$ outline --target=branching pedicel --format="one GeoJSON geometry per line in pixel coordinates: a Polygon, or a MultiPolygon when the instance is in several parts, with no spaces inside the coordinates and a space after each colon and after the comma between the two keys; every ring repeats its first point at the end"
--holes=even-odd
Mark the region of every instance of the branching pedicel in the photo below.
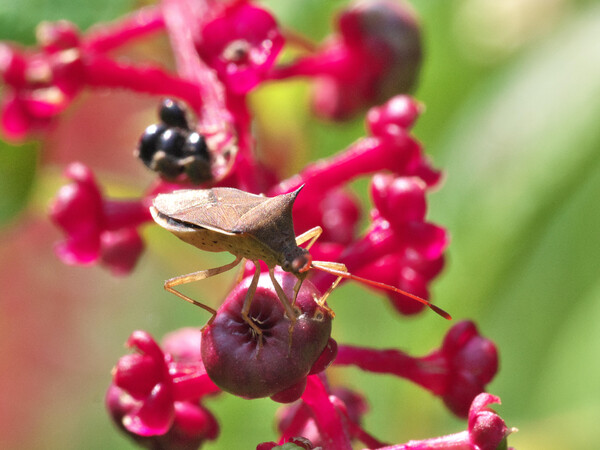
{"type": "MultiPolygon", "coordinates": [[[[160,103],[158,121],[143,132],[135,154],[158,177],[144,198],[120,201],[105,198],[90,169],[75,162],[64,172],[72,182],[60,190],[50,209],[51,219],[65,232],[65,240],[56,246],[57,255],[68,264],[102,264],[119,274],[131,273],[144,248],[137,228],[152,221],[149,208],[154,202],[153,217],[168,229],[185,226],[200,230],[214,230],[215,223],[178,218],[162,200],[181,199],[180,189],[203,189],[203,193],[236,192],[257,200],[256,193],[280,199],[304,186],[295,203],[291,241],[318,226],[323,233],[309,251],[315,260],[339,262],[356,276],[375,280],[374,288],[387,294],[394,308],[401,314],[415,314],[430,304],[428,285],[442,271],[448,239],[446,230],[426,220],[426,193],[440,182],[441,173],[433,168],[410,131],[422,108],[407,94],[417,81],[421,57],[420,30],[414,11],[404,1],[374,0],[351,3],[338,15],[333,34],[319,46],[283,30],[271,13],[249,0],[164,0],[159,6],[140,10],[113,24],[100,24],[84,34],[67,22],[41,24],[38,33],[39,46],[34,51],[3,43],[0,54],[0,69],[4,82],[0,124],[7,137],[17,140],[46,131],[83,89],[126,89],[155,96],[160,103]],[[306,166],[300,173],[283,180],[258,160],[247,96],[263,83],[298,77],[308,78],[312,83],[314,113],[334,121],[355,116],[366,111],[367,135],[335,155],[306,166]],[[152,64],[137,65],[115,60],[110,51],[159,31],[168,35],[177,67],[176,74],[152,64]],[[360,176],[372,176],[370,225],[361,235],[356,228],[362,208],[345,185],[360,176]],[[284,64],[277,62],[283,46],[298,47],[301,56],[284,64]],[[397,286],[405,292],[385,290],[384,285],[397,286]],[[418,304],[412,295],[426,300],[418,304]]],[[[127,344],[134,352],[118,360],[106,399],[108,410],[120,429],[147,448],[191,449],[218,437],[220,426],[203,403],[206,397],[225,391],[246,398],[268,397],[283,403],[297,402],[283,409],[278,419],[280,440],[257,445],[262,450],[288,443],[296,448],[350,449],[356,439],[370,448],[408,449],[443,448],[493,449],[505,444],[509,431],[503,420],[486,406],[499,400],[483,391],[499,368],[496,347],[470,322],[458,322],[449,331],[440,348],[419,359],[395,349],[372,349],[340,345],[331,337],[332,313],[324,301],[337,274],[305,272],[312,264],[303,250],[304,259],[271,260],[269,254],[249,255],[255,261],[216,312],[206,328],[175,331],[159,345],[147,332],[134,331],[127,344]],[[469,418],[468,429],[458,434],[391,446],[369,434],[360,424],[367,407],[361,395],[344,388],[329,386],[326,368],[332,364],[403,377],[440,396],[453,413],[469,418]],[[260,259],[269,267],[270,276],[260,275],[260,259]]],[[[239,231],[222,226],[220,237],[239,231]]]]}

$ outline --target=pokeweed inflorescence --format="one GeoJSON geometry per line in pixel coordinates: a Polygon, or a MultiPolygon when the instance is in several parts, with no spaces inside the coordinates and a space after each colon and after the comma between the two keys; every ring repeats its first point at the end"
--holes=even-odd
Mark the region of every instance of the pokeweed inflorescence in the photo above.
{"type": "MultiPolygon", "coordinates": [[[[18,140],[46,131],[83,89],[125,89],[155,96],[160,103],[157,121],[141,132],[135,155],[158,176],[143,198],[124,201],[105,197],[90,168],[73,162],[64,173],[72,182],[61,188],[51,206],[50,217],[64,231],[65,239],[56,246],[57,255],[67,264],[103,264],[118,274],[131,273],[145,246],[137,228],[153,221],[148,208],[157,194],[182,189],[228,187],[272,197],[303,189],[294,206],[294,228],[297,235],[320,225],[324,232],[309,250],[314,259],[340,262],[356,275],[398,287],[421,298],[429,299],[429,283],[443,270],[448,238],[445,228],[427,221],[427,193],[441,182],[441,172],[433,167],[410,131],[422,108],[408,93],[416,85],[421,61],[420,27],[414,11],[404,1],[374,0],[351,2],[337,17],[332,35],[320,45],[283,30],[272,13],[250,0],[163,0],[159,6],[141,9],[113,24],[101,24],[84,33],[66,21],[40,24],[35,50],[4,43],[0,50],[0,73],[5,83],[0,114],[2,129],[7,138],[18,140]],[[262,84],[298,77],[311,80],[314,113],[333,121],[366,114],[367,135],[336,154],[308,165],[294,176],[284,179],[258,160],[248,95],[262,84]],[[174,74],[155,63],[135,64],[114,58],[111,51],[156,33],[168,34],[177,68],[174,74]],[[372,207],[368,226],[363,233],[357,229],[363,207],[347,187],[357,177],[371,177],[372,207]],[[281,50],[288,46],[297,50],[295,59],[279,62],[281,50]]],[[[439,348],[422,357],[412,357],[396,349],[374,349],[338,344],[331,335],[333,314],[327,306],[314,301],[329,291],[335,275],[311,272],[295,296],[296,276],[275,269],[274,276],[288,298],[295,298],[293,320],[265,275],[252,284],[253,264],[204,329],[183,329],[168,335],[160,346],[147,331],[134,331],[126,344],[134,351],[118,360],[105,402],[118,427],[146,448],[195,449],[207,440],[218,439],[219,424],[204,404],[205,398],[225,391],[244,398],[268,397],[285,405],[277,418],[280,441],[257,444],[263,450],[289,443],[287,448],[350,449],[356,440],[371,448],[407,449],[444,448],[494,449],[504,444],[511,430],[487,405],[500,400],[484,391],[499,369],[496,345],[481,335],[472,321],[459,322],[450,329],[439,348]],[[440,397],[452,412],[469,420],[466,432],[391,446],[368,433],[360,423],[368,408],[361,394],[328,384],[328,366],[353,366],[372,373],[385,373],[408,379],[440,397]],[[248,314],[254,328],[240,315],[250,285],[257,287],[248,314]]],[[[425,307],[398,292],[383,291],[399,314],[416,314],[425,307]]]]}

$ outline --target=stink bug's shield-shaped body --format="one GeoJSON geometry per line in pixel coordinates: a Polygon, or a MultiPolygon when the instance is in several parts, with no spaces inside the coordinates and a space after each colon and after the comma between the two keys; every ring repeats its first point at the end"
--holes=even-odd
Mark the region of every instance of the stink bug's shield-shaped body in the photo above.
{"type": "Polygon", "coordinates": [[[285,269],[287,264],[308,251],[297,246],[292,219],[292,206],[300,188],[292,193],[270,198],[248,193],[232,188],[214,188],[205,190],[185,190],[157,196],[151,209],[155,221],[181,239],[203,250],[216,252],[227,251],[238,257],[254,261],[262,259],[270,268],[279,265],[285,269]]]}
{"type": "MultiPolygon", "coordinates": [[[[231,264],[167,280],[165,288],[176,295],[211,312],[214,318],[215,310],[195,301],[175,290],[174,286],[203,279],[231,269],[244,258],[255,262],[256,270],[242,310],[242,316],[260,337],[261,331],[248,316],[252,299],[257,286],[260,269],[258,261],[263,261],[268,267],[273,284],[293,326],[296,318],[292,304],[274,277],[274,269],[278,264],[284,270],[295,274],[299,280],[294,290],[297,293],[311,263],[310,255],[307,250],[298,246],[293,227],[292,208],[295,199],[301,188],[291,193],[270,198],[248,193],[232,188],[215,188],[203,190],[185,190],[157,195],[150,210],[155,221],[184,241],[205,251],[218,252],[227,251],[237,257],[231,264]]],[[[315,238],[321,233],[319,228],[298,238],[300,242],[315,238]]]]}

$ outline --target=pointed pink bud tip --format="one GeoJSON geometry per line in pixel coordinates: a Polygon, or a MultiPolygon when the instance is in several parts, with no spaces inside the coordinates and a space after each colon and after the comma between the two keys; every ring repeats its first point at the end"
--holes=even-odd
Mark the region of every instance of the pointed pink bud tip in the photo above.
{"type": "Polygon", "coordinates": [[[499,448],[506,448],[506,438],[514,429],[508,429],[504,421],[495,411],[488,407],[489,404],[500,403],[500,398],[487,393],[480,393],[473,401],[469,413],[468,429],[470,442],[476,448],[480,450],[495,450],[499,448]]]}
{"type": "MultiPolygon", "coordinates": [[[[321,295],[309,281],[304,281],[298,295],[294,308],[296,319],[293,327],[268,275],[263,273],[260,278],[248,315],[260,333],[245,321],[241,313],[252,277],[247,278],[235,288],[219,309],[213,323],[204,328],[202,338],[202,358],[209,376],[221,389],[245,398],[274,397],[279,401],[288,401],[302,393],[302,388],[311,369],[328,344],[331,328],[331,317],[327,309],[317,305],[315,299],[321,295]]],[[[276,278],[289,299],[293,299],[293,289],[298,279],[292,274],[276,272],[276,278]]]]}

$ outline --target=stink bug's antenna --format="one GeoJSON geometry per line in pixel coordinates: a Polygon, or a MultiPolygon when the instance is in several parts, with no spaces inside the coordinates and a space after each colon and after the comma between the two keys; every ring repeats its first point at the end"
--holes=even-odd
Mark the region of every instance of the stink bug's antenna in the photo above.
{"type": "Polygon", "coordinates": [[[434,305],[428,301],[418,296],[387,284],[364,278],[349,273],[344,265],[340,263],[321,261],[313,261],[310,267],[343,278],[351,279],[362,283],[384,289],[401,294],[423,304],[442,317],[448,320],[452,320],[451,315],[442,309],[434,305]]]}

